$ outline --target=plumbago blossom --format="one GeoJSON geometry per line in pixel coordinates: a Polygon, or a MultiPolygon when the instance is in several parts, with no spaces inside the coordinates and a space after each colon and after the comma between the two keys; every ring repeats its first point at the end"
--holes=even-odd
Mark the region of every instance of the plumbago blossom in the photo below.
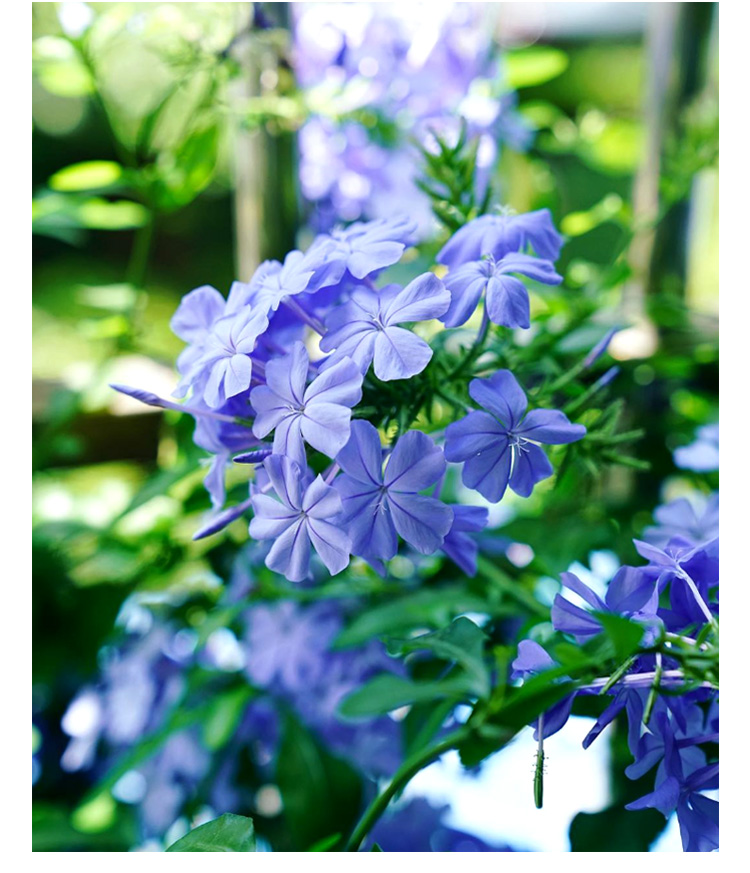
{"type": "Polygon", "coordinates": [[[586,433],[585,426],[572,424],[561,411],[540,409],[527,412],[527,398],[511,371],[501,370],[488,379],[474,379],[469,386],[469,395],[484,411],[472,411],[462,419],[449,425],[446,431],[446,457],[449,461],[464,462],[462,477],[465,485],[476,490],[493,503],[501,500],[508,486],[518,494],[527,498],[532,492],[535,484],[553,474],[553,467],[539,444],[565,444],[581,439],[586,433]]]}
{"type": "MultiPolygon", "coordinates": [[[[500,501],[508,485],[518,494],[529,497],[536,483],[554,471],[540,444],[566,444],[582,439],[587,430],[554,409],[527,409],[526,394],[509,370],[469,382],[468,395],[481,406],[433,437],[414,425],[423,406],[429,416],[429,397],[406,413],[410,381],[434,367],[435,347],[415,328],[441,318],[448,327],[462,324],[483,304],[486,317],[502,327],[528,327],[528,295],[519,275],[553,283],[561,280],[550,261],[519,251],[530,244],[548,257],[555,253],[547,218],[532,215],[529,221],[501,219],[524,230],[504,230],[502,251],[495,236],[487,237],[492,249],[467,251],[472,261],[452,267],[445,281],[425,271],[403,286],[379,279],[383,271],[397,263],[414,237],[415,225],[406,217],[358,223],[317,237],[306,252],[293,251],[282,261],[263,262],[248,282],[234,282],[227,299],[207,285],[188,293],[175,314],[171,327],[188,344],[177,362],[181,378],[174,394],[185,401],[183,406],[125,386],[116,387],[152,405],[184,409],[196,418],[195,443],[215,455],[205,481],[215,510],[195,536],[210,536],[252,509],[250,536],[269,543],[266,566],[295,583],[307,580],[318,558],[333,576],[343,570],[356,555],[384,574],[401,541],[423,556],[442,551],[467,572],[476,572],[478,546],[472,536],[486,525],[487,511],[441,500],[448,462],[461,463],[464,484],[492,502],[500,501]],[[225,469],[232,461],[249,464],[254,471],[247,499],[226,507],[225,469]],[[401,413],[372,393],[378,384],[400,383],[401,413]],[[386,438],[387,425],[396,420],[397,436],[386,438]],[[465,283],[461,275],[479,270],[482,276],[465,283]],[[315,336],[320,351],[312,354],[315,336]]],[[[455,234],[488,234],[480,217],[455,234]]],[[[477,345],[486,341],[486,326],[477,337],[477,345]]],[[[436,389],[441,391],[446,379],[439,375],[436,389]]],[[[460,374],[456,388],[466,390],[460,374]]]]}
{"type": "Polygon", "coordinates": [[[355,289],[347,303],[331,313],[326,322],[326,331],[320,344],[322,350],[333,352],[328,360],[333,363],[350,356],[364,373],[373,362],[375,375],[383,381],[409,378],[421,372],[432,357],[433,351],[426,342],[412,332],[399,326],[404,323],[422,321],[442,316],[451,303],[451,293],[434,274],[428,273],[419,277],[402,289],[396,285],[390,285],[379,291],[364,287],[355,289]]]}
{"type": "MultiPolygon", "coordinates": [[[[711,851],[718,848],[718,801],[712,794],[718,787],[718,636],[718,536],[705,537],[695,528],[695,516],[679,505],[667,514],[668,527],[674,534],[662,548],[635,540],[636,551],[649,562],[643,567],[622,566],[610,583],[603,599],[572,573],[562,574],[562,585],[580,599],[576,604],[562,594],[556,595],[550,616],[555,630],[582,644],[600,634],[605,615],[619,616],[643,626],[641,646],[649,651],[630,657],[614,675],[578,686],[535,722],[536,737],[541,741],[564,727],[577,695],[609,694],[611,700],[582,743],[586,749],[617,716],[623,713],[628,721],[628,743],[635,762],[624,771],[633,780],[655,770],[653,791],[626,805],[629,810],[655,808],[668,818],[676,812],[684,851],[711,851]],[[696,655],[712,665],[701,675],[691,674],[690,657],[696,655]]],[[[520,643],[511,678],[526,680],[559,665],[537,641],[525,640],[520,643]]],[[[656,511],[663,521],[665,513],[656,511]]]]}
{"type": "Polygon", "coordinates": [[[338,493],[319,476],[308,484],[307,477],[303,478],[299,465],[289,457],[275,455],[265,459],[264,466],[279,501],[261,493],[253,496],[252,501],[255,515],[250,523],[249,534],[258,539],[273,539],[274,543],[266,560],[267,566],[294,582],[303,581],[309,574],[310,548],[311,544],[333,576],[349,564],[350,540],[346,532],[334,523],[342,514],[342,503],[338,493]]]}
{"type": "Polygon", "coordinates": [[[397,533],[420,553],[431,554],[441,547],[454,522],[453,511],[438,499],[418,493],[435,483],[444,474],[446,463],[442,451],[423,433],[414,431],[403,436],[395,445],[390,455],[384,473],[381,443],[376,429],[366,421],[354,422],[351,439],[336,459],[344,472],[335,482],[342,497],[344,515],[342,521],[352,532],[352,548],[355,554],[374,561],[391,559],[397,552],[397,533]]]}

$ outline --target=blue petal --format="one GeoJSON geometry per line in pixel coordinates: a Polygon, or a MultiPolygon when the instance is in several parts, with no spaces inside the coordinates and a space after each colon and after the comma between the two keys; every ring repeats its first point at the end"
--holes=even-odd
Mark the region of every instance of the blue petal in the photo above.
{"type": "Polygon", "coordinates": [[[432,358],[433,352],[429,345],[422,339],[406,329],[391,326],[377,333],[374,348],[374,374],[383,381],[409,378],[421,372],[432,358]]]}
{"type": "Polygon", "coordinates": [[[526,497],[530,496],[536,483],[552,475],[555,470],[542,449],[538,446],[531,444],[526,444],[521,449],[514,451],[513,469],[510,479],[510,486],[519,496],[526,497]]]}
{"type": "Polygon", "coordinates": [[[448,532],[453,520],[452,510],[442,502],[434,498],[416,494],[388,491],[388,503],[396,530],[406,542],[423,554],[432,554],[442,545],[443,539],[448,532]]]}
{"type": "Polygon", "coordinates": [[[446,463],[442,450],[425,434],[420,431],[411,431],[399,439],[389,459],[384,476],[384,484],[389,490],[396,491],[417,492],[425,489],[436,482],[445,471],[446,463]]]}
{"type": "Polygon", "coordinates": [[[527,409],[527,400],[525,394],[510,370],[499,370],[487,379],[475,379],[470,382],[469,389],[470,396],[481,406],[497,417],[509,431],[515,429],[520,423],[527,409]]]}
{"type": "Polygon", "coordinates": [[[532,440],[547,444],[567,444],[578,440],[584,437],[586,433],[585,426],[571,423],[563,412],[557,410],[541,409],[529,411],[517,432],[532,440]]]}

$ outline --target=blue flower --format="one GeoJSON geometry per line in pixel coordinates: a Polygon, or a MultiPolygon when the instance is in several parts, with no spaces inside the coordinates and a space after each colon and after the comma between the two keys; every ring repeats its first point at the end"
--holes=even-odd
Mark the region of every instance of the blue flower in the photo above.
{"type": "Polygon", "coordinates": [[[246,302],[269,309],[275,312],[284,300],[309,292],[314,292],[325,286],[336,284],[341,278],[346,266],[332,256],[332,250],[320,246],[305,253],[295,250],[287,254],[283,264],[276,260],[265,261],[257,269],[250,283],[246,287],[246,302]]]}
{"type": "Polygon", "coordinates": [[[662,549],[638,540],[633,541],[638,553],[649,561],[649,567],[658,577],[657,585],[661,592],[669,585],[671,610],[659,610],[669,630],[682,629],[691,624],[701,624],[714,621],[714,613],[718,613],[718,604],[710,600],[709,591],[719,583],[719,537],[695,547],[687,540],[675,537],[662,549]]]}
{"type": "Polygon", "coordinates": [[[274,453],[286,455],[304,468],[306,461],[303,440],[329,457],[334,457],[349,439],[351,410],[361,399],[362,376],[352,360],[343,358],[318,376],[306,387],[309,364],[308,354],[302,342],[296,342],[288,355],[275,358],[266,365],[266,385],[254,388],[249,397],[257,414],[253,426],[253,433],[261,439],[274,430],[274,453]]]}
{"type": "Polygon", "coordinates": [[[537,256],[549,261],[555,261],[559,255],[563,239],[554,226],[551,214],[547,208],[523,214],[505,214],[483,215],[471,221],[457,231],[438,253],[436,260],[453,269],[467,263],[480,260],[484,255],[493,255],[496,260],[500,260],[506,255],[513,252],[522,252],[530,246],[537,256]]]}
{"type": "Polygon", "coordinates": [[[719,424],[705,425],[698,429],[696,440],[688,446],[677,448],[674,452],[674,463],[682,469],[687,469],[697,472],[710,472],[719,469],[719,424]]]}
{"type": "MultiPolygon", "coordinates": [[[[531,640],[526,639],[520,641],[518,645],[518,654],[512,663],[511,679],[519,679],[524,680],[559,666],[539,644],[531,640]]],[[[541,719],[542,723],[542,738],[545,739],[557,732],[567,723],[571,713],[575,692],[566,696],[544,713],[541,719]]],[[[534,739],[539,740],[539,719],[534,722],[534,739]]]]}
{"type": "Polygon", "coordinates": [[[268,326],[267,314],[263,309],[244,306],[235,313],[223,317],[213,324],[202,348],[200,356],[190,369],[187,379],[202,396],[209,407],[215,409],[223,405],[231,398],[250,388],[253,371],[252,353],[255,349],[258,339],[268,326]]]}
{"type": "Polygon", "coordinates": [[[571,424],[562,411],[539,409],[527,413],[527,402],[525,394],[510,371],[501,369],[488,379],[473,379],[469,386],[470,396],[487,411],[472,411],[460,421],[450,424],[446,430],[445,457],[451,462],[465,462],[461,478],[467,487],[474,489],[492,502],[499,502],[509,485],[519,496],[528,497],[536,483],[550,476],[555,471],[538,443],[565,444],[581,439],[587,431],[583,425],[571,424]]]}
{"type": "Polygon", "coordinates": [[[441,281],[432,273],[424,273],[402,289],[392,285],[378,292],[362,287],[355,290],[347,304],[333,310],[326,322],[327,331],[320,344],[323,351],[336,350],[329,360],[335,362],[346,356],[352,358],[364,374],[373,360],[375,375],[382,380],[406,379],[421,372],[432,357],[432,349],[425,341],[410,331],[397,326],[406,322],[422,321],[440,316],[447,310],[450,300],[450,294],[441,281]]]}
{"type": "Polygon", "coordinates": [[[486,291],[485,309],[491,322],[510,328],[530,328],[530,306],[528,293],[522,281],[508,274],[517,273],[549,285],[559,284],[562,280],[551,262],[524,254],[510,253],[498,261],[491,255],[481,260],[471,262],[451,271],[445,279],[445,283],[451,294],[451,304],[443,319],[447,327],[455,327],[465,323],[475,311],[482,293],[486,291]]]}
{"type": "Polygon", "coordinates": [[[344,229],[333,230],[330,235],[319,235],[308,251],[309,256],[323,254],[327,263],[338,263],[356,279],[362,279],[399,261],[407,245],[413,238],[416,228],[415,224],[406,216],[398,216],[394,218],[367,222],[357,222],[344,229]]]}
{"type": "Polygon", "coordinates": [[[707,499],[698,494],[692,495],[690,499],[679,498],[657,508],[653,514],[657,525],[644,529],[643,536],[647,542],[663,549],[672,538],[679,537],[696,546],[715,538],[719,532],[719,492],[714,492],[707,499]]]}
{"type": "Polygon", "coordinates": [[[450,808],[447,804],[440,807],[433,806],[428,799],[421,797],[411,797],[392,809],[375,825],[365,845],[376,842],[383,852],[505,852],[514,850],[505,845],[493,845],[472,834],[457,830],[446,825],[450,808]]]}
{"type": "Polygon", "coordinates": [[[678,718],[670,712],[663,701],[657,701],[657,708],[646,732],[639,743],[635,763],[626,769],[626,774],[633,779],[637,779],[659,762],[654,791],[625,806],[631,810],[655,808],[668,818],[676,809],[684,851],[711,851],[719,846],[718,802],[699,792],[719,788],[719,766],[717,762],[707,763],[704,752],[698,747],[701,742],[715,741],[717,737],[705,733],[703,716],[699,708],[682,698],[673,703],[676,712],[683,710],[678,718]]]}
{"type": "Polygon", "coordinates": [[[246,630],[245,641],[247,645],[246,672],[253,685],[289,696],[303,695],[326,675],[326,651],[341,629],[342,620],[331,604],[319,603],[303,608],[292,601],[283,601],[273,604],[256,604],[246,612],[246,630]]]}
{"type": "Polygon", "coordinates": [[[434,484],[443,474],[446,466],[442,451],[424,434],[418,431],[411,431],[399,439],[389,459],[384,474],[380,440],[377,430],[368,422],[356,421],[352,423],[350,440],[336,458],[344,473],[335,480],[335,485],[343,500],[344,518],[352,538],[352,552],[370,560],[388,560],[397,553],[397,533],[420,553],[430,554],[440,548],[453,522],[453,511],[438,499],[417,493],[434,484]]]}
{"type": "MultiPolygon", "coordinates": [[[[638,622],[652,623],[657,621],[658,593],[655,574],[647,572],[642,568],[624,566],[619,570],[609,584],[604,601],[573,573],[561,573],[561,580],[564,586],[578,595],[596,612],[611,613],[624,616],[638,622]]],[[[578,642],[582,643],[603,631],[601,623],[595,616],[558,594],[554,599],[551,615],[552,623],[556,630],[574,636],[578,642]]]]}
{"type": "Polygon", "coordinates": [[[263,464],[279,500],[258,492],[252,496],[252,502],[255,515],[249,526],[249,534],[256,539],[274,539],[273,544],[266,558],[266,566],[293,582],[300,582],[309,576],[310,549],[312,545],[331,574],[336,575],[348,565],[350,554],[350,540],[337,521],[342,509],[340,495],[319,476],[310,483],[295,462],[284,456],[272,455],[263,464]]]}

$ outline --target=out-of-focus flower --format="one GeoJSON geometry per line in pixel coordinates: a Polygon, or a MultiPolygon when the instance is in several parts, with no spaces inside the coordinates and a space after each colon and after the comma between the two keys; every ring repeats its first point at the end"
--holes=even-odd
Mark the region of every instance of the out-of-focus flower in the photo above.
{"type": "Polygon", "coordinates": [[[705,426],[698,429],[696,441],[687,446],[679,448],[674,451],[674,461],[677,467],[698,472],[710,472],[719,469],[719,423],[705,426]]]}
{"type": "Polygon", "coordinates": [[[679,537],[696,546],[715,538],[719,532],[719,494],[717,492],[706,498],[697,494],[687,498],[679,498],[657,508],[653,514],[657,525],[646,528],[643,534],[644,540],[663,549],[672,538],[679,537]]]}

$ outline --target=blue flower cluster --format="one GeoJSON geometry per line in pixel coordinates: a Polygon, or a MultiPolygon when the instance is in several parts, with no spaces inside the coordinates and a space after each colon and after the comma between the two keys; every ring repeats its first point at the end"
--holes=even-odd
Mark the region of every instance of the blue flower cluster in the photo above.
{"type": "MultiPolygon", "coordinates": [[[[383,644],[375,641],[349,649],[334,646],[350,615],[352,603],[344,606],[340,600],[302,605],[286,599],[271,603],[247,598],[253,589],[253,567],[257,556],[242,554],[216,608],[233,609],[243,603],[231,628],[222,626],[202,637],[182,620],[161,618],[135,594],[123,605],[119,620],[125,639],[103,650],[103,666],[98,682],[81,689],[64,714],[62,725],[70,740],[61,760],[64,770],[99,774],[118,768],[121,774],[112,790],[115,799],[136,808],[144,846],[159,847],[166,836],[168,842],[198,802],[208,817],[241,810],[264,812],[259,790],[276,782],[284,715],[290,709],[328,750],[354,767],[372,794],[379,779],[390,777],[403,761],[401,725],[389,715],[347,722],[336,711],[341,700],[378,673],[404,673],[401,662],[387,656],[383,644]],[[199,713],[200,688],[218,688],[230,681],[250,690],[220,753],[208,742],[204,723],[190,720],[190,711],[199,713]],[[144,738],[164,736],[153,755],[133,757],[130,751],[144,738]],[[202,678],[198,691],[190,685],[190,676],[199,670],[202,678]],[[250,760],[256,777],[249,779],[245,769],[250,760]],[[175,712],[182,713],[182,723],[174,725],[175,712]]],[[[459,845],[475,850],[500,851],[473,836],[449,828],[441,821],[448,808],[436,809],[422,798],[414,798],[383,821],[374,837],[385,851],[400,851],[405,839],[411,851],[448,851],[459,845]]]]}
{"type": "MultiPolygon", "coordinates": [[[[562,585],[577,599],[575,603],[561,593],[555,596],[551,617],[554,629],[582,644],[603,631],[601,616],[612,613],[643,625],[642,647],[655,651],[635,658],[620,675],[580,687],[549,710],[536,722],[536,738],[547,738],[562,728],[570,715],[575,696],[607,693],[613,698],[583,742],[585,749],[620,712],[625,714],[629,723],[628,741],[635,762],[626,769],[626,775],[635,780],[656,768],[653,792],[627,805],[628,809],[656,808],[667,817],[677,812],[684,851],[711,851],[718,848],[718,801],[708,793],[718,788],[718,681],[698,681],[687,672],[683,653],[708,658],[711,633],[717,629],[719,568],[718,521],[718,493],[707,499],[698,513],[687,499],[679,499],[655,511],[658,526],[647,529],[646,535],[651,542],[635,541],[637,552],[649,562],[641,567],[624,566],[613,576],[603,600],[573,573],[562,574],[562,585]]],[[[541,645],[529,639],[519,643],[518,656],[513,663],[513,677],[522,680],[558,665],[541,645]]]]}
{"type": "Polygon", "coordinates": [[[346,568],[354,554],[384,574],[386,562],[397,554],[399,538],[420,554],[429,555],[443,549],[465,572],[476,572],[476,546],[471,536],[487,524],[486,509],[450,505],[440,499],[448,462],[461,464],[463,483],[493,503],[501,500],[507,487],[527,498],[536,484],[554,473],[542,445],[566,444],[581,439],[587,430],[555,409],[529,409],[525,392],[508,369],[469,382],[468,393],[477,406],[434,438],[402,421],[396,439],[384,445],[384,418],[360,408],[364,387],[413,378],[422,373],[433,358],[433,348],[414,327],[437,318],[450,328],[465,323],[481,305],[485,316],[478,338],[484,338],[489,321],[509,329],[529,327],[529,294],[520,276],[553,285],[561,280],[553,265],[562,241],[547,210],[521,215],[485,215],[467,224],[443,247],[437,259],[449,268],[444,280],[428,271],[403,286],[377,283],[381,272],[398,261],[414,236],[414,223],[402,217],[364,223],[318,236],[306,252],[293,251],[283,260],[263,263],[248,283],[235,282],[226,301],[216,289],[204,285],[185,296],[171,322],[175,333],[188,344],[177,362],[181,377],[175,396],[188,398],[183,406],[120,385],[116,387],[148,403],[185,410],[196,417],[195,441],[214,455],[206,480],[215,511],[196,537],[212,534],[252,508],[251,538],[271,542],[265,564],[294,583],[309,578],[314,553],[333,576],[346,568]],[[225,469],[230,460],[255,465],[248,499],[225,509],[225,469]]]}
{"type": "Polygon", "coordinates": [[[397,208],[408,209],[422,232],[433,225],[429,201],[413,182],[414,153],[409,137],[429,143],[429,130],[436,130],[443,136],[457,136],[461,117],[466,121],[470,135],[479,137],[477,184],[485,186],[502,142],[525,150],[533,134],[515,110],[516,95],[502,86],[497,47],[491,43],[493,4],[470,3],[424,4],[334,4],[311,3],[295,6],[293,66],[299,83],[311,97],[311,116],[299,131],[300,181],[303,196],[314,205],[313,222],[319,230],[327,230],[334,222],[388,216],[397,208]]]}

